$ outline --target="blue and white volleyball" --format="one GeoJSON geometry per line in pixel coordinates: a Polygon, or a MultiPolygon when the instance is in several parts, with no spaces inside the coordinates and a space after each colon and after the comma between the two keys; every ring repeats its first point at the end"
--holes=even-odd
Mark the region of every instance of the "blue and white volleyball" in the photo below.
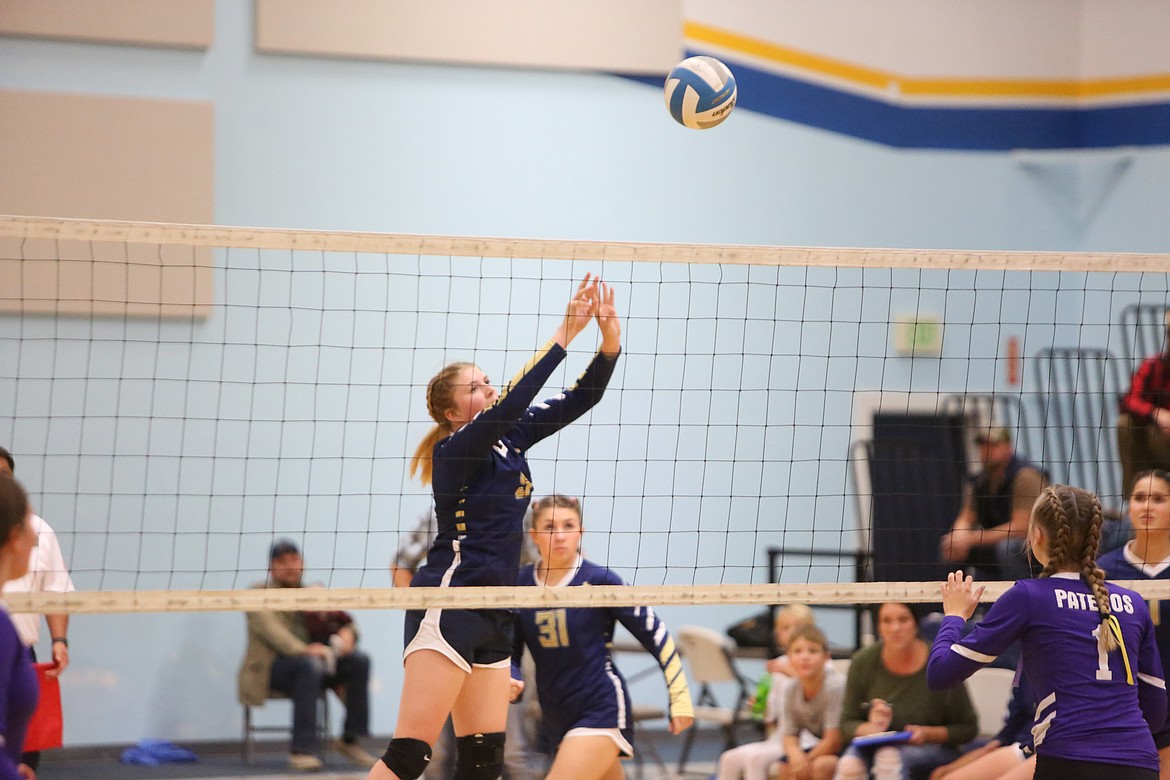
{"type": "Polygon", "coordinates": [[[671,115],[678,123],[693,129],[705,129],[713,127],[724,121],[735,106],[737,91],[735,79],[731,72],[721,61],[709,56],[693,56],[682,61],[669,72],[664,87],[666,104],[671,115]]]}

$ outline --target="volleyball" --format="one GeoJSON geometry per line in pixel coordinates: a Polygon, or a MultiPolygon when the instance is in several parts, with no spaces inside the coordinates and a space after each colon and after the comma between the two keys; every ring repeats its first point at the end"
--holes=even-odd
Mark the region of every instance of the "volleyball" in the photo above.
{"type": "Polygon", "coordinates": [[[669,72],[664,87],[666,105],[671,115],[678,123],[693,129],[707,129],[722,123],[731,112],[735,105],[737,94],[736,82],[730,70],[720,61],[710,56],[693,56],[682,61],[669,72]]]}

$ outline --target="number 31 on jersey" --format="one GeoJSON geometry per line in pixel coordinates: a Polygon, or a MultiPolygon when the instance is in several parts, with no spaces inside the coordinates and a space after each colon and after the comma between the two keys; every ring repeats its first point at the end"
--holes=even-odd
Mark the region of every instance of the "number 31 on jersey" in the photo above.
{"type": "Polygon", "coordinates": [[[568,632],[566,608],[539,610],[534,613],[534,620],[539,632],[539,640],[542,647],[547,648],[568,647],[570,642],[568,632]]]}

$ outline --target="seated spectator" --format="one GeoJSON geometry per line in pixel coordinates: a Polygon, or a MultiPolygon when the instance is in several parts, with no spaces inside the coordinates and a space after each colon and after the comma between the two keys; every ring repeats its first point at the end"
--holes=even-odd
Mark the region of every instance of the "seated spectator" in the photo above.
{"type": "MultiPolygon", "coordinates": [[[[764,678],[756,695],[761,696],[761,689],[767,689],[766,701],[753,700],[753,708],[763,712],[763,720],[770,736],[765,740],[741,745],[726,751],[718,758],[717,780],[736,780],[742,776],[751,780],[766,778],[768,768],[784,755],[782,724],[782,692],[785,686],[795,675],[794,668],[784,652],[779,656],[768,661],[764,678]]],[[[791,604],[778,610],[772,624],[776,646],[784,650],[796,628],[814,624],[813,610],[802,604],[791,604]]]]}
{"type": "Polygon", "coordinates": [[[848,740],[888,731],[909,732],[905,741],[872,746],[850,745],[839,761],[835,777],[839,780],[863,780],[871,775],[876,780],[920,780],[940,765],[950,762],[959,756],[958,746],[971,741],[977,733],[977,714],[968,696],[965,684],[944,692],[929,691],[926,680],[926,668],[930,648],[919,636],[916,618],[908,604],[891,602],[880,605],[877,616],[878,641],[854,654],[849,668],[842,711],[842,734],[848,740]]]}
{"type": "Polygon", "coordinates": [[[841,709],[845,679],[829,666],[829,647],[824,635],[815,625],[807,624],[796,628],[789,638],[786,655],[795,673],[791,682],[784,687],[782,697],[783,755],[779,774],[780,780],[830,780],[834,775],[839,753],[843,745],[840,724],[841,709]]]}
{"type": "MultiPolygon", "coordinates": [[[[368,686],[370,670],[370,658],[357,648],[358,632],[351,617],[341,612],[310,613],[288,610],[287,612],[247,612],[248,646],[238,679],[240,702],[257,707],[265,703],[271,690],[281,691],[293,700],[293,724],[289,766],[296,771],[312,771],[324,767],[319,752],[317,699],[325,688],[333,688],[344,701],[346,712],[342,739],[336,746],[337,751],[357,765],[371,767],[377,759],[361,747],[357,738],[368,735],[369,707],[368,686]]],[[[288,540],[278,540],[271,548],[268,580],[253,586],[259,588],[301,588],[304,564],[297,545],[288,540]]]]}
{"type": "MultiPolygon", "coordinates": [[[[1144,359],[1132,377],[1130,388],[1120,400],[1117,424],[1118,450],[1122,468],[1122,491],[1127,497],[1133,486],[1134,477],[1138,472],[1158,469],[1170,471],[1170,338],[1167,337],[1165,351],[1144,359]]],[[[1170,311],[1165,322],[1167,333],[1170,337],[1170,311]]]]}
{"type": "Polygon", "coordinates": [[[1010,432],[1001,426],[979,431],[975,438],[979,448],[982,471],[973,478],[965,493],[962,509],[953,524],[952,530],[940,539],[940,554],[943,561],[960,564],[978,580],[1016,580],[1031,576],[1024,550],[1024,543],[1032,507],[1048,481],[1046,474],[1014,450],[1010,432]]]}

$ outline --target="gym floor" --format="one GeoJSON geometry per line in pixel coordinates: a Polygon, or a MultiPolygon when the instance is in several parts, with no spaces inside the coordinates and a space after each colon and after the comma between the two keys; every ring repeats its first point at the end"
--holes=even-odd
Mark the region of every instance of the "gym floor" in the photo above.
{"type": "MultiPolygon", "coordinates": [[[[239,743],[219,743],[199,745],[182,745],[197,752],[198,760],[194,763],[153,766],[128,765],[120,762],[120,755],[125,746],[70,748],[43,753],[37,780],[189,780],[214,778],[218,780],[290,780],[308,778],[316,780],[364,780],[368,771],[354,767],[338,754],[327,751],[322,757],[326,765],[322,771],[306,773],[288,771],[283,743],[261,743],[252,765],[243,764],[239,743]]],[[[705,780],[713,774],[715,761],[723,746],[722,733],[708,725],[697,733],[685,777],[689,780],[705,780]]],[[[676,768],[682,741],[662,731],[647,731],[644,736],[652,739],[667,766],[672,770],[676,768]]],[[[680,776],[663,772],[653,761],[647,751],[645,756],[644,780],[664,780],[680,776]]],[[[365,744],[371,754],[380,755],[387,740],[375,738],[365,744]]],[[[626,774],[632,780],[640,776],[634,762],[626,762],[626,774]]]]}

